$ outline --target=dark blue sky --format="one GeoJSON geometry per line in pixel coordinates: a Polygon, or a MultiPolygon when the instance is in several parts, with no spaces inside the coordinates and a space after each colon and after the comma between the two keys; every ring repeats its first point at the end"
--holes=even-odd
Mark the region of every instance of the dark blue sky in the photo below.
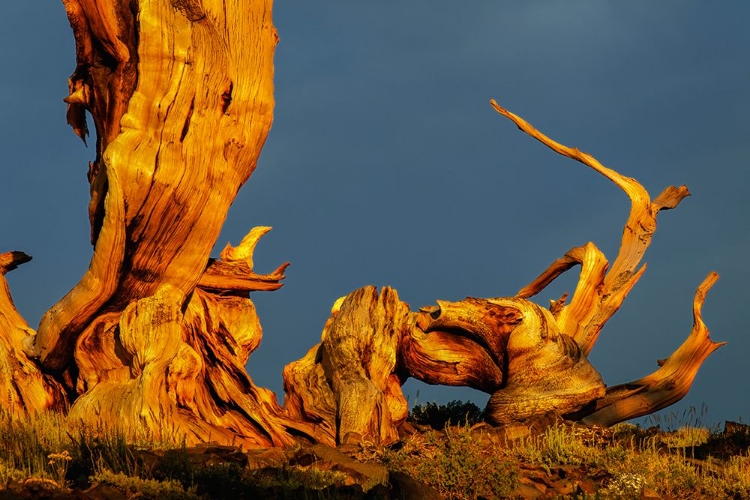
{"type": "MultiPolygon", "coordinates": [[[[703,314],[715,340],[730,342],[706,361],[689,395],[672,410],[709,405],[708,421],[750,417],[748,306],[750,215],[746,200],[750,184],[750,4],[742,0],[706,3],[674,0],[658,2],[427,2],[277,2],[274,18],[281,38],[276,53],[276,118],[257,170],[235,202],[216,249],[239,241],[253,225],[275,226],[257,247],[255,268],[262,273],[289,259],[286,285],[278,292],[253,295],[264,327],[263,345],[250,359],[249,372],[258,383],[281,393],[281,369],[317,342],[334,299],[366,284],[394,286],[413,309],[441,300],[512,295],[568,249],[592,240],[613,260],[629,204],[624,194],[588,168],[552,153],[492,110],[487,101],[494,98],[556,140],[594,154],[602,163],[642,182],[654,196],[669,184],[686,184],[693,194],[674,211],[664,212],[646,260],[649,269],[614,318],[608,323],[590,357],[609,385],[630,381],[656,370],[656,359],[668,356],[690,332],[693,291],[711,269],[722,275],[707,299],[703,314]]],[[[35,260],[8,275],[17,306],[34,328],[43,313],[78,281],[89,261],[86,169],[95,152],[84,147],[65,124],[66,79],[75,67],[73,38],[61,4],[12,1],[0,19],[0,166],[0,251],[23,250],[35,260]]],[[[469,397],[482,405],[487,396],[469,390],[437,388],[409,381],[404,390],[411,400],[444,402],[469,397]]],[[[543,304],[575,285],[576,275],[572,272],[538,302],[543,304]]]]}

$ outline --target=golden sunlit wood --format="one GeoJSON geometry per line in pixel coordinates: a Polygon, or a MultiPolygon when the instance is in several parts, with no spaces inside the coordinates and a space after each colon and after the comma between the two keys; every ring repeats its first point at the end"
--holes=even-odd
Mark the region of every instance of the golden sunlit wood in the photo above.
{"type": "Polygon", "coordinates": [[[65,404],[65,397],[61,386],[51,377],[42,373],[38,366],[22,351],[21,347],[26,338],[34,333],[18,312],[13,302],[5,275],[6,273],[31,260],[30,256],[22,252],[14,251],[0,254],[0,394],[2,394],[0,409],[13,414],[36,413],[51,408],[59,409],[65,404]]]}
{"type": "Polygon", "coordinates": [[[77,65],[69,81],[67,120],[76,135],[86,142],[89,132],[88,115],[93,119],[96,159],[87,167],[90,186],[89,219],[94,250],[90,265],[80,282],[44,315],[36,332],[26,324],[13,304],[4,274],[31,259],[21,251],[0,254],[0,409],[15,413],[33,413],[49,409],[67,411],[72,420],[96,427],[111,425],[132,435],[183,439],[187,445],[214,442],[252,447],[289,446],[300,440],[331,445],[362,442],[389,443],[397,440],[409,409],[401,387],[409,377],[433,384],[471,387],[490,394],[486,415],[489,422],[499,425],[551,412],[592,425],[609,425],[661,409],[685,396],[702,362],[722,344],[711,341],[700,313],[706,293],[719,276],[713,272],[695,292],[693,333],[653,374],[628,384],[608,388],[587,357],[606,322],[614,315],[647,267],[640,263],[655,231],[658,212],[676,207],[689,193],[686,187],[669,187],[653,200],[639,183],[604,166],[590,155],[552,140],[492,100],[494,109],[555,152],[585,164],[620,187],[632,202],[617,256],[612,265],[592,242],[571,249],[514,296],[443,301],[413,311],[392,288],[365,286],[335,301],[319,343],[283,370],[285,397],[282,407],[272,391],[256,386],[245,370],[251,354],[261,344],[262,327],[249,293],[280,289],[288,262],[265,274],[254,270],[253,251],[271,227],[255,227],[235,246],[228,243],[217,258],[210,255],[235,196],[254,170],[273,119],[273,55],[277,40],[269,0],[63,0],[76,42],[77,65]],[[566,295],[544,308],[528,300],[573,266],[580,266],[580,278],[569,302],[566,295]]]}
{"type": "Polygon", "coordinates": [[[691,333],[680,347],[665,360],[658,360],[660,368],[652,374],[635,381],[608,388],[605,397],[596,402],[595,411],[583,419],[584,423],[592,425],[609,426],[626,420],[653,413],[678,401],[686,395],[701,365],[711,353],[726,343],[712,342],[708,329],[702,319],[701,310],[707,293],[719,278],[717,273],[711,272],[696,290],[693,305],[693,327],[691,333]]]}

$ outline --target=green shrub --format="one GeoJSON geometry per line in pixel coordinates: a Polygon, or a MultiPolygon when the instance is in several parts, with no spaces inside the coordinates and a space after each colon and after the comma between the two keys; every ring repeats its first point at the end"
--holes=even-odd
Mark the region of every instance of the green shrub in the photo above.
{"type": "Polygon", "coordinates": [[[0,484],[6,484],[13,481],[21,481],[29,476],[23,471],[18,469],[13,466],[8,464],[5,460],[0,459],[0,484]]]}
{"type": "Polygon", "coordinates": [[[137,495],[137,498],[167,500],[199,500],[193,488],[186,490],[179,481],[168,480],[160,481],[129,476],[122,473],[114,473],[110,471],[103,471],[98,473],[91,478],[92,482],[108,484],[126,492],[127,496],[137,495]]]}
{"type": "Polygon", "coordinates": [[[306,498],[324,499],[335,498],[335,491],[331,493],[328,489],[343,485],[348,477],[344,472],[329,470],[321,470],[314,467],[301,467],[293,466],[276,469],[249,470],[235,463],[221,463],[195,469],[194,481],[196,494],[209,499],[228,498],[255,498],[268,493],[265,489],[275,489],[278,494],[287,497],[297,498],[302,495],[306,498]]]}
{"type": "Polygon", "coordinates": [[[423,405],[415,405],[412,409],[409,416],[410,421],[422,425],[428,425],[434,429],[441,430],[447,425],[459,425],[466,424],[471,426],[484,420],[484,412],[472,402],[465,402],[454,400],[444,405],[440,405],[435,403],[427,403],[423,405]]]}
{"type": "Polygon", "coordinates": [[[517,470],[500,449],[484,444],[480,445],[468,426],[446,429],[444,434],[430,433],[424,438],[416,437],[397,450],[386,450],[381,460],[391,470],[403,472],[428,485],[432,486],[448,499],[464,500],[505,498],[512,494],[517,485],[518,479],[517,470]]]}

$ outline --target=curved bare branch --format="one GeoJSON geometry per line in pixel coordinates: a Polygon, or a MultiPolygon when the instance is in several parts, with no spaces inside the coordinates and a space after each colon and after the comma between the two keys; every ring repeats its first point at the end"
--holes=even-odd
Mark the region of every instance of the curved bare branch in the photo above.
{"type": "Polygon", "coordinates": [[[686,187],[668,187],[652,202],[646,189],[634,179],[623,175],[604,166],[590,154],[561,144],[543,134],[522,118],[501,107],[494,99],[490,102],[495,110],[515,123],[518,128],[554,151],[588,166],[606,177],[626,193],[631,202],[631,209],[624,228],[618,255],[606,274],[607,264],[603,255],[590,244],[572,249],[565,257],[555,262],[537,279],[519,292],[519,296],[526,297],[537,293],[563,272],[577,263],[584,265],[576,292],[570,304],[563,306],[557,316],[561,330],[571,335],[587,355],[593,347],[603,326],[617,311],[627,295],[645,271],[645,265],[638,267],[656,229],[656,219],[659,211],[674,208],[690,193],[686,187]]]}
{"type": "Polygon", "coordinates": [[[597,402],[591,414],[582,419],[583,423],[590,425],[609,426],[613,424],[655,412],[677,402],[687,394],[700,367],[710,354],[727,343],[713,342],[710,337],[710,333],[703,320],[701,310],[707,293],[720,277],[716,272],[711,272],[696,290],[693,302],[693,313],[694,323],[691,333],[681,346],[665,360],[658,361],[660,368],[652,374],[632,382],[608,388],[606,396],[597,402]]]}

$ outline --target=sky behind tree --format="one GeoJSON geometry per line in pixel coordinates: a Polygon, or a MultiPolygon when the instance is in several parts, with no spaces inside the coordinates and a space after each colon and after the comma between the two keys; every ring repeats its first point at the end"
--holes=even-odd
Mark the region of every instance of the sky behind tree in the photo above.
{"type": "MultiPolygon", "coordinates": [[[[417,0],[409,2],[277,2],[273,15],[280,37],[275,60],[276,107],[274,124],[256,170],[235,201],[214,254],[229,241],[236,245],[253,225],[274,226],[256,249],[256,269],[262,273],[290,260],[285,287],[274,293],[253,293],[264,329],[264,341],[247,366],[255,381],[281,395],[281,369],[315,345],[335,299],[363,285],[392,285],[413,309],[441,300],[512,295],[571,247],[592,241],[613,260],[629,207],[627,197],[600,175],[543,147],[490,108],[491,97],[553,138],[591,153],[605,165],[639,180],[653,196],[669,185],[687,184],[692,194],[676,210],[662,213],[653,243],[645,258],[649,269],[604,330],[590,358],[610,386],[650,374],[689,334],[694,289],[712,269],[722,276],[707,298],[703,313],[714,340],[730,342],[706,360],[690,393],[673,411],[708,404],[708,421],[750,417],[748,306],[750,215],[745,196],[750,186],[750,3],[738,0],[715,3],[683,2],[458,2],[417,0]]],[[[94,157],[65,123],[66,80],[75,67],[74,41],[61,3],[11,2],[0,19],[0,58],[4,77],[0,82],[0,145],[2,156],[0,251],[22,250],[35,259],[7,276],[17,306],[31,326],[80,279],[90,260],[87,165],[94,157]]],[[[470,398],[482,406],[488,396],[468,389],[433,387],[411,381],[404,388],[412,403],[470,398]]],[[[576,286],[574,269],[536,300],[542,305],[576,286]]]]}

